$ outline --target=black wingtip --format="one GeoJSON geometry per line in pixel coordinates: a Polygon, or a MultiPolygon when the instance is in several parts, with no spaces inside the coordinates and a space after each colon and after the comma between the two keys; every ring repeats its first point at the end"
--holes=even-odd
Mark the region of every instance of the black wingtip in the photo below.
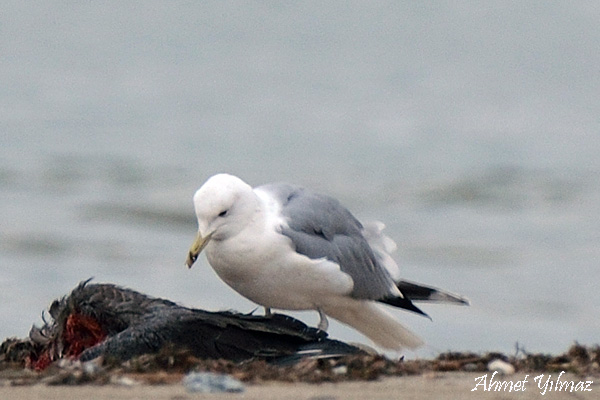
{"type": "Polygon", "coordinates": [[[402,280],[397,283],[397,287],[403,295],[413,301],[422,301],[438,303],[445,303],[461,305],[471,305],[468,299],[460,295],[434,287],[423,285],[418,283],[402,280]]]}
{"type": "Polygon", "coordinates": [[[431,320],[431,318],[429,315],[413,304],[411,300],[407,298],[397,297],[390,297],[379,300],[380,302],[410,311],[426,317],[431,320]]]}

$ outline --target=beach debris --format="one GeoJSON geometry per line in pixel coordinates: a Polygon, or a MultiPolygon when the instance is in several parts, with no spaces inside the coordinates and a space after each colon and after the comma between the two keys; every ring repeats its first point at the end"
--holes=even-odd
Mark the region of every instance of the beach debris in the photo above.
{"type": "Polygon", "coordinates": [[[110,383],[119,386],[130,387],[134,386],[139,385],[139,382],[129,377],[125,376],[111,376],[109,382],[110,383]]]}
{"type": "Polygon", "coordinates": [[[245,388],[244,384],[240,381],[227,374],[221,374],[209,372],[189,372],[184,378],[182,382],[188,392],[197,393],[221,393],[225,392],[232,393],[232,392],[237,393],[244,392],[245,388]]]}
{"type": "Polygon", "coordinates": [[[342,375],[347,374],[348,370],[348,367],[345,365],[342,365],[332,368],[332,372],[337,375],[342,375]]]}
{"type": "Polygon", "coordinates": [[[135,291],[108,284],[89,284],[85,281],[68,295],[52,303],[42,327],[33,327],[28,338],[7,338],[0,346],[0,386],[44,384],[51,385],[101,385],[174,384],[182,382],[183,377],[191,371],[202,371],[227,375],[244,383],[258,384],[269,381],[313,383],[374,380],[391,376],[419,375],[437,377],[446,372],[486,372],[492,369],[529,373],[538,372],[566,372],[594,378],[600,376],[600,346],[575,344],[564,353],[556,355],[527,352],[521,345],[513,355],[494,352],[479,354],[472,352],[445,352],[432,359],[390,359],[373,351],[367,352],[345,343],[327,338],[325,333],[309,327],[299,321],[281,314],[270,317],[224,312],[214,313],[182,307],[167,300],[154,298],[135,291]],[[496,359],[511,366],[497,367],[496,359]],[[189,335],[192,331],[201,335],[189,335]]]}
{"type": "Polygon", "coordinates": [[[462,370],[463,370],[466,372],[474,372],[478,371],[479,368],[477,364],[475,363],[467,363],[462,366],[462,370]]]}
{"type": "Polygon", "coordinates": [[[78,360],[66,359],[60,359],[49,368],[48,373],[47,372],[40,382],[49,385],[76,385],[94,382],[102,382],[108,380],[108,375],[105,370],[95,363],[88,362],[84,363],[78,360]]]}
{"type": "Polygon", "coordinates": [[[509,363],[521,373],[551,373],[565,371],[597,380],[600,375],[598,364],[600,357],[600,346],[578,346],[577,351],[568,351],[558,355],[534,354],[522,352],[518,355],[505,355],[497,352],[481,354],[453,352],[441,354],[434,359],[391,360],[381,355],[360,354],[326,359],[303,359],[293,364],[279,365],[260,360],[241,362],[219,359],[200,359],[180,349],[163,349],[159,353],[142,355],[125,362],[105,362],[98,371],[92,374],[79,362],[61,361],[40,372],[24,368],[22,363],[6,360],[6,354],[0,354],[0,382],[4,385],[29,385],[43,383],[56,385],[107,384],[117,384],[128,386],[127,377],[141,384],[170,384],[181,383],[184,376],[190,371],[202,371],[228,375],[244,383],[259,384],[270,381],[311,383],[376,380],[385,377],[415,375],[421,375],[428,378],[439,378],[443,373],[462,372],[487,372],[490,362],[499,359],[509,363]]]}
{"type": "Polygon", "coordinates": [[[515,373],[515,367],[511,364],[501,359],[494,359],[488,363],[487,368],[490,371],[495,371],[502,375],[511,375],[515,373]]]}

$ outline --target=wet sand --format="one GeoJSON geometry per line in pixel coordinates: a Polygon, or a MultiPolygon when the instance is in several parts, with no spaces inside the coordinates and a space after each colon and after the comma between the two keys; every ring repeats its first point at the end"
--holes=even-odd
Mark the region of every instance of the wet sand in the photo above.
{"type": "MultiPolygon", "coordinates": [[[[477,391],[471,391],[477,384],[477,378],[486,373],[443,372],[445,373],[427,373],[422,375],[388,378],[366,382],[322,383],[318,384],[267,382],[268,383],[247,385],[244,393],[230,393],[210,394],[188,393],[181,384],[161,385],[135,385],[126,387],[113,385],[55,386],[38,385],[17,387],[13,386],[0,387],[0,398],[25,400],[44,399],[50,400],[61,399],[113,400],[118,399],[180,400],[191,399],[222,399],[226,398],[247,400],[262,399],[295,399],[318,400],[351,399],[392,399],[396,398],[409,399],[469,399],[484,398],[489,400],[514,398],[523,399],[562,399],[566,398],[597,399],[600,392],[600,381],[593,377],[583,377],[570,374],[562,374],[561,381],[572,380],[576,383],[587,380],[593,380],[588,391],[558,392],[548,390],[543,396],[537,382],[532,379],[542,373],[530,373],[524,391],[483,391],[483,386],[479,386],[477,391]]],[[[524,380],[526,374],[518,373],[496,379],[515,382],[524,380]]],[[[551,381],[555,381],[559,374],[551,373],[551,381]]],[[[549,377],[546,372],[543,382],[549,377]]]]}

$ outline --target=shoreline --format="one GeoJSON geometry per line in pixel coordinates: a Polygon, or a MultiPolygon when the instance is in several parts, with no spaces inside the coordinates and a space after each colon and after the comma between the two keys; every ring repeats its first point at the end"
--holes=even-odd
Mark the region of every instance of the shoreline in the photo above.
{"type": "Polygon", "coordinates": [[[391,360],[383,356],[366,354],[324,359],[305,359],[291,365],[283,366],[269,364],[262,360],[238,363],[225,360],[196,359],[185,352],[163,350],[155,354],[147,354],[122,363],[113,363],[102,358],[84,363],[76,360],[60,359],[41,372],[26,368],[23,362],[9,361],[10,346],[4,345],[5,354],[0,356],[0,399],[17,399],[21,400],[79,398],[90,400],[141,399],[157,400],[216,399],[304,399],[309,400],[417,398],[427,400],[440,399],[478,399],[505,400],[517,395],[519,399],[560,399],[570,396],[582,399],[596,398],[600,389],[600,345],[586,346],[576,343],[565,352],[558,355],[519,353],[510,357],[500,353],[481,354],[456,352],[441,353],[436,359],[391,360]],[[199,393],[189,391],[182,381],[190,371],[209,372],[229,376],[241,382],[242,392],[199,393]]]}
{"type": "MultiPolygon", "coordinates": [[[[152,400],[180,400],[200,398],[209,400],[226,398],[250,400],[287,398],[312,400],[319,399],[366,399],[417,398],[427,400],[443,398],[447,399],[484,398],[492,400],[506,399],[514,395],[521,399],[561,399],[565,397],[565,390],[557,391],[547,390],[543,395],[531,373],[517,373],[498,380],[516,382],[521,381],[529,374],[528,384],[518,393],[507,390],[483,390],[482,386],[473,391],[483,373],[479,372],[433,372],[424,374],[399,377],[388,377],[373,381],[351,381],[335,383],[298,383],[268,382],[260,384],[247,384],[244,393],[230,393],[200,394],[187,392],[182,384],[151,385],[147,384],[135,384],[130,386],[114,385],[52,386],[39,385],[27,386],[8,386],[0,387],[0,397],[4,399],[30,400],[43,398],[49,400],[69,398],[85,398],[89,400],[110,400],[119,399],[130,400],[142,398],[152,400]]],[[[569,392],[572,396],[575,392],[579,398],[594,398],[600,390],[600,379],[584,377],[570,373],[562,374],[562,381],[571,380],[575,382],[592,381],[586,390],[579,389],[569,392]]],[[[550,377],[554,381],[559,374],[544,374],[542,385],[550,377]]],[[[488,379],[493,373],[487,373],[488,379]]],[[[533,373],[537,376],[543,373],[533,373]]]]}

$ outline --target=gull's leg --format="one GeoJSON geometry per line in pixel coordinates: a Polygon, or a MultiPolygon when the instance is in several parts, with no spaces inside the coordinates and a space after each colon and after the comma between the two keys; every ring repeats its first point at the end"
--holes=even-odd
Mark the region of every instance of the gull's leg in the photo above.
{"type": "Polygon", "coordinates": [[[328,320],[326,315],[321,309],[317,309],[318,312],[320,317],[320,321],[317,328],[320,330],[325,331],[327,331],[329,325],[328,320]]]}
{"type": "Polygon", "coordinates": [[[271,308],[267,307],[264,307],[265,312],[265,316],[267,317],[271,317],[272,315],[271,308]]]}

